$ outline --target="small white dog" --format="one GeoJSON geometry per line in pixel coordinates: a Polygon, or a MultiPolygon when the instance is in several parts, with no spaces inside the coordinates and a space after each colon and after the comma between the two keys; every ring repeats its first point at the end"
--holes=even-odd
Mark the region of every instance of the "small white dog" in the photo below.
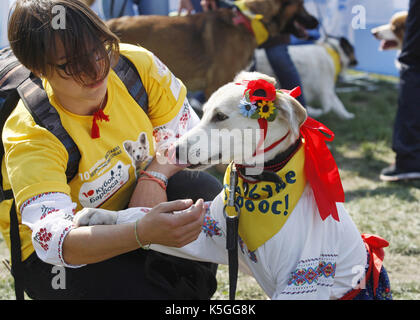
{"type": "MultiPolygon", "coordinates": [[[[346,119],[350,119],[354,118],[354,114],[348,112],[342,102],[335,93],[335,87],[337,78],[340,73],[349,67],[355,66],[357,62],[354,49],[350,42],[344,38],[337,38],[329,37],[315,44],[301,45],[292,45],[288,46],[289,53],[293,62],[295,65],[301,78],[304,96],[308,104],[307,109],[310,116],[316,117],[328,112],[333,111],[341,118],[346,119]],[[321,104],[322,109],[316,109],[310,106],[312,104],[317,102],[321,104]]],[[[275,76],[265,53],[265,49],[257,49],[255,54],[256,56],[256,71],[273,76],[275,76]]]]}
{"type": "Polygon", "coordinates": [[[146,133],[142,132],[139,136],[138,141],[132,141],[128,140],[123,143],[124,149],[130,156],[132,159],[134,167],[135,165],[136,170],[140,169],[145,161],[151,158],[150,154],[149,145],[146,133]]]}
{"type": "MultiPolygon", "coordinates": [[[[306,147],[311,145],[309,139],[302,140],[300,127],[306,127],[306,110],[289,94],[275,90],[273,78],[257,73],[243,72],[232,82],[222,87],[214,93],[204,107],[204,114],[201,122],[178,140],[177,149],[180,157],[180,150],[185,150],[188,159],[195,159],[195,168],[206,168],[210,159],[218,159],[222,153],[231,160],[242,157],[241,148],[209,148],[209,142],[222,144],[229,130],[238,129],[243,133],[247,129],[265,132],[254,142],[250,142],[254,151],[243,163],[234,162],[239,174],[235,202],[240,210],[238,255],[242,270],[252,274],[269,297],[273,299],[340,299],[355,288],[358,282],[364,278],[368,260],[366,248],[361,236],[342,203],[332,202],[331,213],[319,208],[317,195],[320,189],[313,189],[311,179],[305,173],[305,161],[308,161],[306,147]],[[250,176],[243,164],[251,162],[264,163],[263,172],[250,176]],[[208,139],[196,139],[207,132],[208,139]]],[[[224,210],[228,193],[227,188],[208,205],[202,232],[197,240],[181,248],[175,248],[152,244],[150,249],[186,258],[223,264],[228,262],[226,247],[226,226],[224,210]]],[[[76,215],[74,222],[76,226],[99,224],[113,224],[132,223],[146,214],[143,208],[133,208],[117,212],[91,208],[85,208],[76,215]]],[[[248,144],[245,137],[239,138],[233,145],[248,144]]],[[[320,150],[312,150],[317,158],[320,150]]],[[[330,193],[339,192],[339,188],[330,193]]]]}

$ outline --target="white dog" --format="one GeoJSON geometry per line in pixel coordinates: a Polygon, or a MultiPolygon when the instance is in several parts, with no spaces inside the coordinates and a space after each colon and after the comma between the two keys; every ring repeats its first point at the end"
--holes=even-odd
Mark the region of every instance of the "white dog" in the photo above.
{"type": "MultiPolygon", "coordinates": [[[[244,271],[250,271],[267,295],[273,299],[339,299],[354,289],[358,282],[364,278],[368,260],[366,248],[361,236],[342,203],[333,202],[331,213],[319,208],[317,194],[312,187],[312,181],[305,175],[306,145],[311,146],[310,141],[302,141],[300,127],[306,127],[306,110],[289,94],[274,90],[274,78],[257,73],[243,72],[232,82],[222,87],[214,93],[204,107],[204,115],[200,123],[179,140],[176,150],[185,150],[188,159],[194,159],[196,168],[208,167],[208,161],[227,154],[230,159],[241,158],[243,152],[227,148],[209,149],[209,141],[221,144],[226,137],[226,129],[252,129],[257,132],[265,132],[255,141],[250,143],[255,151],[243,163],[265,163],[262,172],[248,176],[247,168],[238,163],[233,164],[239,169],[240,178],[237,186],[236,203],[241,211],[239,222],[239,262],[244,271]],[[206,132],[209,139],[196,139],[206,132]]],[[[227,188],[208,205],[202,232],[197,240],[181,248],[175,248],[152,244],[150,249],[186,258],[223,264],[227,264],[226,237],[226,227],[224,209],[228,192],[227,188]]],[[[132,223],[145,214],[141,208],[133,208],[117,212],[113,212],[100,209],[86,208],[76,215],[74,222],[77,226],[97,224],[113,224],[132,223]]],[[[239,137],[234,146],[248,143],[245,138],[239,137]]]]}
{"type": "MultiPolygon", "coordinates": [[[[303,92],[306,100],[309,105],[317,102],[321,104],[322,109],[316,109],[310,106],[306,106],[310,116],[316,117],[328,112],[333,111],[341,118],[346,119],[350,119],[354,118],[354,114],[348,112],[342,102],[335,93],[335,86],[338,75],[347,68],[356,65],[357,63],[353,46],[344,38],[335,38],[329,37],[315,44],[301,45],[292,45],[288,46],[290,56],[298,71],[302,82],[303,92]]],[[[265,53],[265,49],[256,49],[256,71],[273,76],[275,76],[265,53]]]]}

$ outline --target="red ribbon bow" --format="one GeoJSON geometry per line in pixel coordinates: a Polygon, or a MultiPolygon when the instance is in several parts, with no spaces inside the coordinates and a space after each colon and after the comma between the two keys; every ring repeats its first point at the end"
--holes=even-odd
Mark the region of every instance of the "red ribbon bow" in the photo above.
{"type": "MultiPolygon", "coordinates": [[[[338,169],[335,161],[325,142],[326,141],[333,141],[334,137],[334,133],[324,125],[312,118],[308,117],[300,130],[302,136],[305,140],[305,173],[308,180],[311,185],[321,218],[325,220],[330,214],[335,220],[339,221],[338,210],[337,212],[336,202],[345,202],[344,193],[338,169]],[[324,133],[325,133],[331,137],[324,136],[324,133]]],[[[301,95],[301,88],[297,87],[292,90],[280,90],[295,98],[301,95]]]]}
{"type": "Polygon", "coordinates": [[[334,133],[323,124],[309,117],[308,116],[300,131],[302,136],[305,140],[305,174],[313,190],[315,198],[321,218],[325,220],[330,214],[335,220],[339,221],[339,217],[337,211],[336,202],[345,202],[344,193],[338,169],[335,161],[325,142],[326,141],[332,141],[334,138],[334,133]],[[329,138],[324,135],[323,132],[329,135],[329,138]]]}
{"type": "Polygon", "coordinates": [[[376,235],[368,234],[361,234],[362,237],[365,243],[370,255],[370,260],[369,269],[367,277],[373,276],[373,282],[374,286],[373,287],[375,297],[376,295],[376,290],[378,286],[380,273],[382,266],[385,254],[383,248],[389,246],[388,241],[376,235]]]}
{"type": "Polygon", "coordinates": [[[102,109],[100,109],[94,113],[93,116],[93,121],[92,125],[91,134],[92,139],[95,139],[100,137],[99,127],[97,123],[97,121],[104,121],[109,122],[109,116],[104,113],[102,109]]]}

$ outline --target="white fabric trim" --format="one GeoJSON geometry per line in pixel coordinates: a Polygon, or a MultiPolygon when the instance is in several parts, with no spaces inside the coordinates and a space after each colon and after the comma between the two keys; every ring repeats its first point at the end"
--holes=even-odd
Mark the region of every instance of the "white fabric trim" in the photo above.
{"type": "Polygon", "coordinates": [[[43,261],[49,264],[63,266],[71,268],[77,268],[84,265],[69,265],[64,260],[62,246],[66,235],[74,228],[73,223],[73,219],[77,204],[72,202],[71,198],[67,195],[62,193],[44,193],[36,196],[24,202],[20,209],[22,216],[22,224],[28,226],[32,231],[32,242],[37,256],[43,261]]]}

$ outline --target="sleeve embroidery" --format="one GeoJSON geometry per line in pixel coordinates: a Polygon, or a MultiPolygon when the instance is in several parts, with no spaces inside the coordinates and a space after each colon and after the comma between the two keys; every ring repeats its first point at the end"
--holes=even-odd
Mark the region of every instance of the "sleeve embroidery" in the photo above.
{"type": "Polygon", "coordinates": [[[71,199],[67,194],[50,192],[37,195],[25,201],[21,207],[22,219],[22,223],[28,226],[32,231],[32,242],[35,250],[38,256],[42,261],[55,265],[60,265],[75,268],[81,266],[74,266],[66,264],[63,257],[62,248],[65,236],[73,229],[73,218],[76,211],[76,203],[73,203],[71,199]]]}

